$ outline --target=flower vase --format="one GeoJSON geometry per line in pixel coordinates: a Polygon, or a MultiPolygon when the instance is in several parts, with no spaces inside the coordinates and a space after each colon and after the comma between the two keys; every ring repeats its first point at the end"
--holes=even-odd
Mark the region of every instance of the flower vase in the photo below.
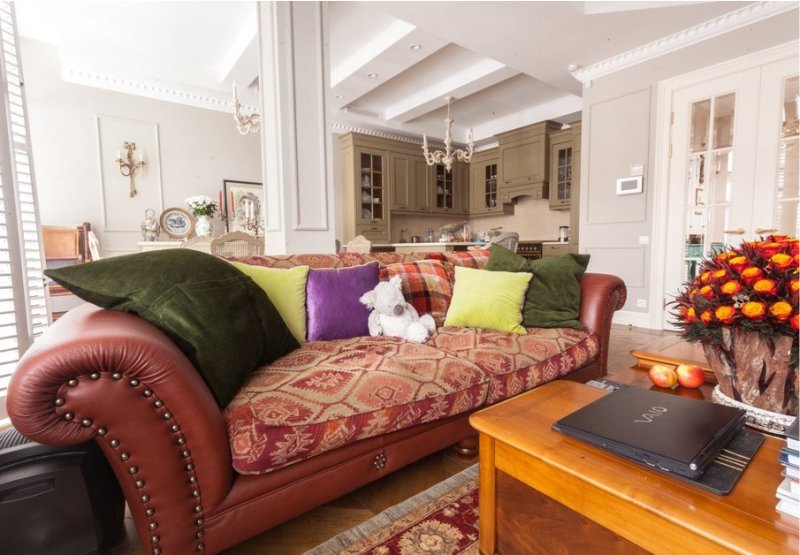
{"type": "Polygon", "coordinates": [[[195,231],[198,236],[211,236],[213,229],[213,224],[211,219],[209,216],[201,215],[196,218],[195,231]]]}
{"type": "Polygon", "coordinates": [[[704,352],[719,384],[712,395],[716,403],[743,407],[748,413],[748,422],[751,426],[775,433],[782,434],[798,411],[798,371],[791,363],[792,337],[781,335],[768,336],[762,333],[734,328],[723,328],[721,343],[703,343],[704,352]]]}

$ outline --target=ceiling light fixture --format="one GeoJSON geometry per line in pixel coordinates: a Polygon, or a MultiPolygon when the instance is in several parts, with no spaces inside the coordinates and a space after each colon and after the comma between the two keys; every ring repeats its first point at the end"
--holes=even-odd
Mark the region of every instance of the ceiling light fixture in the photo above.
{"type": "Polygon", "coordinates": [[[241,135],[245,135],[252,133],[258,133],[260,129],[260,123],[261,115],[255,111],[249,114],[242,113],[241,109],[242,105],[238,97],[236,83],[233,84],[234,112],[234,118],[237,124],[237,129],[241,135]]]}
{"type": "Polygon", "coordinates": [[[467,150],[459,149],[453,150],[451,130],[453,120],[450,116],[450,107],[451,101],[455,99],[451,96],[444,97],[447,103],[447,116],[444,120],[446,126],[445,141],[445,152],[438,150],[429,153],[427,138],[425,134],[423,136],[423,153],[428,165],[443,164],[448,172],[451,171],[454,161],[458,160],[469,163],[471,159],[474,151],[473,130],[470,128],[467,146],[467,150]]]}
{"type": "Polygon", "coordinates": [[[376,73],[369,73],[368,72],[367,77],[372,78],[377,78],[378,76],[378,74],[376,73]]]}
{"type": "Polygon", "coordinates": [[[422,47],[422,45],[416,43],[409,45],[409,49],[416,51],[420,50],[422,47]]]}
{"type": "Polygon", "coordinates": [[[338,94],[334,97],[337,99],[344,99],[345,97],[345,96],[341,94],[338,94]]]}

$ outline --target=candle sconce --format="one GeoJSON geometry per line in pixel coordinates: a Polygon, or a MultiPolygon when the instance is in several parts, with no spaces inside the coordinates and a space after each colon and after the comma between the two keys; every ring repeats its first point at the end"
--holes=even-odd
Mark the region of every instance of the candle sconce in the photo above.
{"type": "Polygon", "coordinates": [[[120,171],[123,176],[130,178],[130,190],[129,195],[132,199],[137,193],[135,182],[136,176],[141,174],[146,164],[143,158],[143,154],[140,153],[138,162],[135,161],[133,153],[136,149],[136,143],[124,141],[123,146],[126,152],[126,158],[124,161],[121,155],[121,151],[118,151],[116,161],[119,165],[120,171]]]}

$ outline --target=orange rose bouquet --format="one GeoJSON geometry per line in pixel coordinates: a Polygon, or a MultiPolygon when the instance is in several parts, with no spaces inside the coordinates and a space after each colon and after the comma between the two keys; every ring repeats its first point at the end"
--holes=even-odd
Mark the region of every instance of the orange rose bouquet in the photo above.
{"type": "Polygon", "coordinates": [[[762,241],[742,243],[739,247],[729,249],[701,262],[697,278],[687,283],[674,302],[677,309],[673,314],[685,340],[706,343],[719,343],[723,341],[723,328],[732,328],[759,332],[769,337],[788,336],[793,338],[791,361],[796,368],[798,357],[798,239],[774,235],[762,241]]]}

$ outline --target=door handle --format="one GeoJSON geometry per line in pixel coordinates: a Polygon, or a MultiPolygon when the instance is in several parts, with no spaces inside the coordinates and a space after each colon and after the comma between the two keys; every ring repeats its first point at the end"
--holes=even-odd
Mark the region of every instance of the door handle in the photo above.
{"type": "Polygon", "coordinates": [[[736,228],[738,229],[729,230],[725,230],[724,233],[727,234],[743,235],[744,234],[746,230],[743,228],[736,228]]]}
{"type": "Polygon", "coordinates": [[[757,234],[761,235],[767,233],[776,232],[779,230],[775,228],[757,228],[753,231],[757,234]]]}

